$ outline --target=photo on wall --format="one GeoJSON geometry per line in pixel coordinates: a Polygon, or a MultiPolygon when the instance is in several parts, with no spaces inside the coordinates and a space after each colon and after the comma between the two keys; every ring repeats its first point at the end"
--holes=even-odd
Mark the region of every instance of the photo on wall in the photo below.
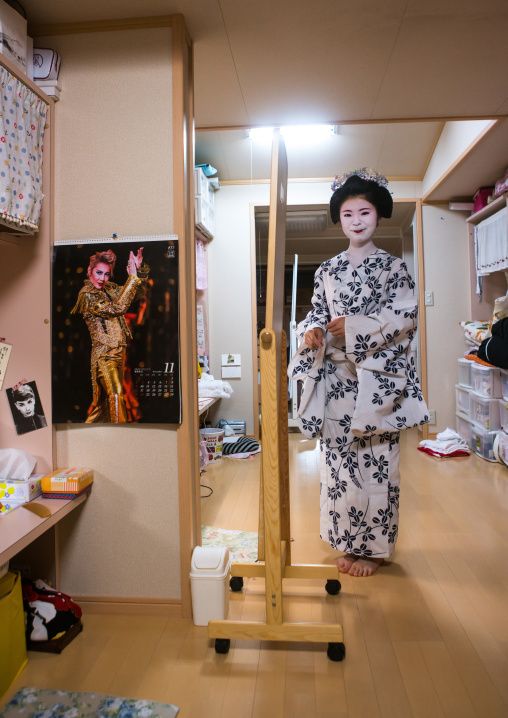
{"type": "Polygon", "coordinates": [[[22,382],[13,387],[5,389],[13,418],[17,434],[21,435],[39,429],[46,427],[47,423],[35,381],[22,382]]]}
{"type": "Polygon", "coordinates": [[[178,240],[175,234],[166,236],[87,239],[55,242],[53,253],[52,340],[52,377],[53,423],[181,423],[179,325],[178,240]]]}

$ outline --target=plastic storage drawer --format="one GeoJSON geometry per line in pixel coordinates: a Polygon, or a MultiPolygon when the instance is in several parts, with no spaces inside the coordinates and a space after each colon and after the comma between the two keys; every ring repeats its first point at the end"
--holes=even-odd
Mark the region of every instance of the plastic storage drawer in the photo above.
{"type": "Polygon", "coordinates": [[[503,431],[508,432],[508,400],[503,399],[499,399],[500,417],[500,426],[503,431]]]}
{"type": "Polygon", "coordinates": [[[456,412],[460,413],[469,417],[470,413],[470,389],[460,385],[456,385],[456,412]]]}
{"type": "Polygon", "coordinates": [[[489,399],[481,396],[471,391],[470,394],[470,418],[473,424],[485,431],[496,431],[500,429],[500,408],[498,399],[489,399]]]}
{"type": "Polygon", "coordinates": [[[500,370],[499,368],[487,367],[474,363],[471,369],[472,391],[486,398],[502,398],[502,384],[500,370]]]}
{"type": "Polygon", "coordinates": [[[494,444],[494,454],[496,459],[501,463],[508,465],[508,434],[503,431],[497,432],[497,435],[494,444]]]}
{"type": "Polygon", "coordinates": [[[501,371],[502,393],[502,397],[506,399],[508,402],[508,371],[502,370],[501,371]]]}
{"type": "Polygon", "coordinates": [[[213,210],[202,197],[195,197],[195,223],[207,238],[214,238],[215,226],[214,211],[213,210]]]}
{"type": "Polygon", "coordinates": [[[494,444],[496,437],[499,432],[495,431],[485,431],[478,427],[473,425],[472,428],[472,448],[479,457],[495,463],[497,459],[494,453],[494,444]]]}
{"type": "MultiPolygon", "coordinates": [[[[471,367],[474,362],[470,360],[461,357],[458,361],[458,383],[462,386],[471,388],[472,383],[471,374],[471,367]]],[[[507,389],[508,391],[508,384],[507,389]]]]}
{"type": "Polygon", "coordinates": [[[470,420],[458,413],[456,415],[456,430],[459,435],[466,441],[469,448],[473,448],[472,443],[472,426],[470,420]]]}

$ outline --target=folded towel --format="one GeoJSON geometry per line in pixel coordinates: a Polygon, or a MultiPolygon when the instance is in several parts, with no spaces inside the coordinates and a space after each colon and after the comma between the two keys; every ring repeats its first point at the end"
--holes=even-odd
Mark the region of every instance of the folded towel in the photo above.
{"type": "Polygon", "coordinates": [[[451,456],[469,456],[470,450],[465,439],[454,430],[449,427],[442,432],[438,433],[435,440],[424,440],[419,443],[418,450],[440,457],[451,456]]]}

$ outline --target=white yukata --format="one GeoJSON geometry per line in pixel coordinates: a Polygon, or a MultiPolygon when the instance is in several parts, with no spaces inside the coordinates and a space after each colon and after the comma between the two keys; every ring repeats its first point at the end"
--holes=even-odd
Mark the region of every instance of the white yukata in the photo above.
{"type": "Polygon", "coordinates": [[[320,536],[336,549],[360,556],[387,558],[394,550],[398,529],[399,475],[399,430],[428,422],[427,410],[419,385],[411,344],[417,328],[417,301],[414,284],[403,261],[377,248],[355,269],[350,263],[345,252],[323,263],[315,274],[313,308],[296,330],[301,340],[308,329],[319,326],[325,331],[325,346],[312,351],[302,342],[288,369],[290,379],[304,379],[304,384],[298,413],[300,430],[309,438],[320,437],[320,536]],[[345,339],[336,339],[323,328],[330,320],[345,315],[345,339]]]}

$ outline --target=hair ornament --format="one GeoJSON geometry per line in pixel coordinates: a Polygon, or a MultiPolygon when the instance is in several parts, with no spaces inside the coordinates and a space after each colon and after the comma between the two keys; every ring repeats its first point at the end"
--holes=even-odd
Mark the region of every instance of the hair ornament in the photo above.
{"type": "Polygon", "coordinates": [[[388,184],[388,181],[384,175],[382,175],[374,170],[364,167],[352,170],[341,175],[337,175],[331,185],[332,192],[344,185],[349,178],[355,175],[364,180],[375,182],[379,187],[387,188],[388,184]]]}

